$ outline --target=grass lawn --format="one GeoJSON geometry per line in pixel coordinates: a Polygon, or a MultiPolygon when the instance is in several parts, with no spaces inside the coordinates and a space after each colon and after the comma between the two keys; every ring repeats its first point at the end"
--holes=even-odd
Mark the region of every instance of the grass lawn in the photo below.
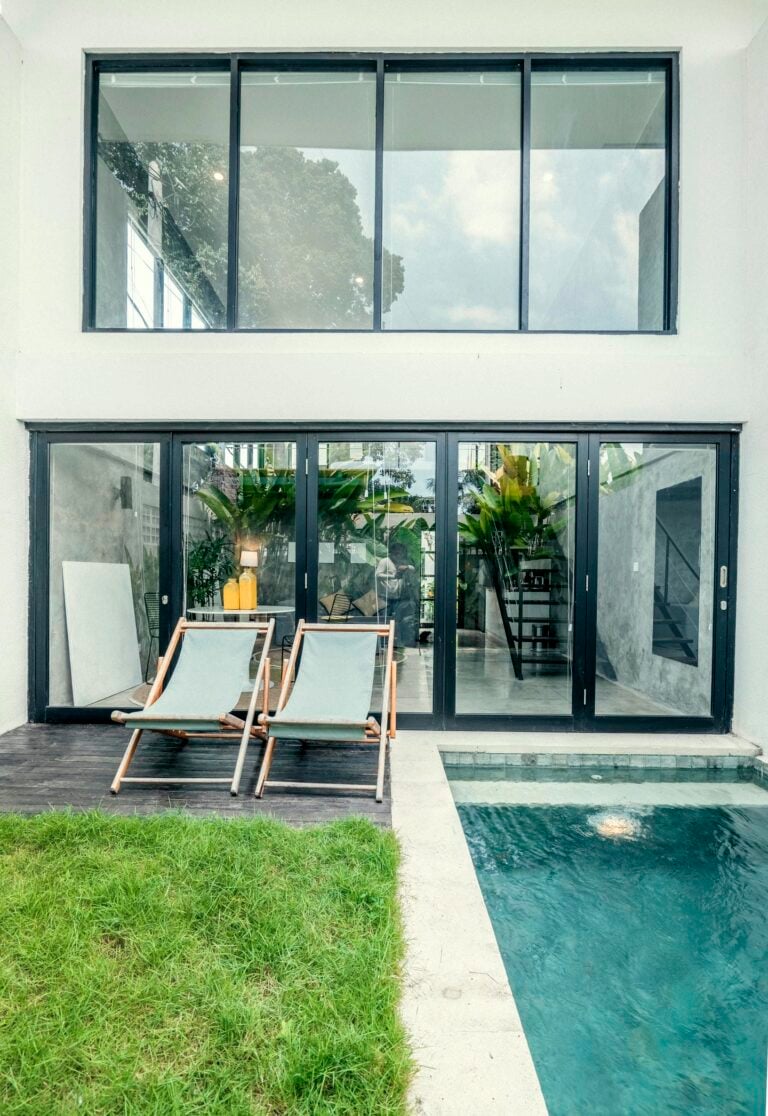
{"type": "Polygon", "coordinates": [[[265,820],[197,820],[172,813],[148,818],[52,813],[32,817],[0,816],[0,1113],[9,1114],[227,1114],[403,1114],[411,1060],[397,1011],[403,942],[396,901],[397,846],[393,835],[359,819],[299,831],[265,820]]]}

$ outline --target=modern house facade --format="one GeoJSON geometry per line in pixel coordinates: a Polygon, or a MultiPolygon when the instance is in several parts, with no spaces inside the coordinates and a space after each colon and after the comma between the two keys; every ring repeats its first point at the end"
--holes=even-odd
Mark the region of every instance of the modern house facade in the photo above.
{"type": "Polygon", "coordinates": [[[136,704],[177,616],[274,615],[281,649],[287,649],[297,616],[334,622],[396,619],[403,723],[441,728],[736,732],[764,744],[767,708],[762,665],[768,601],[761,561],[768,544],[760,481],[768,469],[768,395],[764,387],[768,165],[766,4],[649,4],[576,12],[572,5],[486,4],[473,13],[397,4],[381,10],[290,4],[264,18],[244,2],[191,17],[187,5],[86,8],[6,1],[0,23],[2,118],[0,345],[3,498],[0,565],[5,575],[0,730],[30,720],[105,720],[114,706],[136,704]]]}

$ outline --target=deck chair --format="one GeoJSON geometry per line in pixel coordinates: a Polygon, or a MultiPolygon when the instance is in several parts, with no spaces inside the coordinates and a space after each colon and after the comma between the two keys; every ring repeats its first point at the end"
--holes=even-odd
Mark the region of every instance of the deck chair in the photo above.
{"type": "Polygon", "coordinates": [[[123,783],[148,784],[229,783],[232,796],[238,793],[248,743],[252,738],[264,738],[265,730],[255,723],[258,691],[263,688],[263,710],[268,711],[269,683],[269,654],[276,621],[232,624],[224,623],[190,622],[182,618],[178,622],[165,654],[159,659],[157,675],[143,709],[134,713],[114,711],[111,719],[134,729],[133,733],[110,789],[112,794],[118,794],[123,783]],[[234,775],[230,778],[135,778],[126,776],[144,730],[156,731],[180,740],[201,739],[240,740],[234,775]],[[256,640],[259,634],[265,635],[245,721],[231,713],[243,690],[256,640]],[[163,688],[177,649],[180,653],[167,686],[163,688]]]}
{"type": "Polygon", "coordinates": [[[258,719],[268,738],[256,789],[256,797],[262,797],[266,786],[295,788],[375,791],[376,800],[382,802],[387,741],[396,737],[396,665],[393,660],[394,642],[394,620],[385,625],[353,624],[332,625],[327,623],[309,624],[299,620],[290,657],[286,665],[275,713],[263,712],[258,719]],[[378,771],[376,784],[343,784],[276,781],[268,778],[277,740],[285,739],[364,743],[378,745],[378,771]],[[382,637],[385,641],[385,672],[382,696],[381,725],[370,714],[377,650],[382,637]]]}

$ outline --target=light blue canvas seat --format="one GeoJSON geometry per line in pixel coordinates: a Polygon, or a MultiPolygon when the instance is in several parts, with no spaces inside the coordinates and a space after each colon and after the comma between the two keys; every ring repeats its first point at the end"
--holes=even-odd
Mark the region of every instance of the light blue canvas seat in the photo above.
{"type": "Polygon", "coordinates": [[[276,622],[232,624],[191,622],[181,619],[177,624],[144,708],[131,714],[119,710],[112,713],[112,719],[134,730],[111,787],[112,794],[117,794],[123,783],[229,783],[232,795],[238,793],[247,745],[252,737],[265,734],[265,730],[255,723],[257,698],[260,688],[264,697],[263,708],[268,709],[269,677],[269,653],[276,622]],[[149,730],[165,733],[181,739],[204,739],[239,740],[240,744],[233,776],[224,778],[130,777],[126,775],[143,732],[149,730]],[[256,675],[252,683],[246,682],[257,638],[264,637],[256,675]],[[252,687],[245,720],[231,712],[237,705],[245,686],[252,687]],[[176,666],[171,667],[177,652],[176,666]]]}
{"type": "Polygon", "coordinates": [[[277,738],[358,741],[364,741],[372,699],[379,634],[375,632],[348,631],[343,630],[326,639],[323,632],[309,631],[304,635],[299,671],[285,707],[270,719],[271,734],[277,738]]]}
{"type": "Polygon", "coordinates": [[[188,630],[183,639],[178,660],[166,689],[152,704],[139,711],[125,715],[123,723],[134,726],[160,730],[186,729],[190,731],[217,731],[221,726],[221,716],[231,711],[240,699],[243,679],[247,678],[251,658],[259,632],[252,629],[238,630],[241,625],[229,625],[234,631],[195,629],[188,630]]]}
{"type": "Polygon", "coordinates": [[[394,640],[394,622],[384,625],[350,625],[306,624],[300,620],[275,713],[261,715],[258,720],[267,730],[268,740],[256,791],[261,797],[266,786],[328,788],[351,790],[375,790],[378,802],[382,799],[387,741],[394,735],[396,666],[393,660],[394,640]],[[379,748],[377,784],[300,783],[268,779],[277,740],[291,740],[377,744],[379,748]],[[381,724],[371,715],[377,657],[381,645],[383,674],[381,724]]]}

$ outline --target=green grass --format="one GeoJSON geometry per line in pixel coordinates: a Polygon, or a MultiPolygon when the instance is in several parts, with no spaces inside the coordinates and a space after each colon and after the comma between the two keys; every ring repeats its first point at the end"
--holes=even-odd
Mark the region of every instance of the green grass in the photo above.
{"type": "Polygon", "coordinates": [[[352,1114],[403,1114],[411,1060],[397,1012],[403,944],[396,899],[397,845],[393,836],[358,818],[302,831],[264,820],[201,820],[170,814],[147,818],[51,813],[34,817],[0,816],[0,1113],[10,1114],[227,1114],[352,1114]]]}

